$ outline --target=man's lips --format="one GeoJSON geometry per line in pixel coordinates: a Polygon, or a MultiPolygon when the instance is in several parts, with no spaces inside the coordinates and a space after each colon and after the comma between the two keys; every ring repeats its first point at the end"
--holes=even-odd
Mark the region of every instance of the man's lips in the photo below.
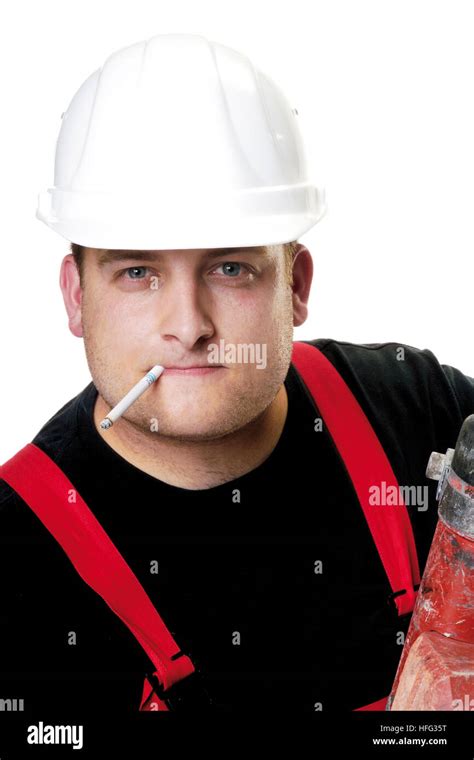
{"type": "Polygon", "coordinates": [[[222,365],[212,365],[207,364],[207,365],[176,366],[166,366],[163,375],[193,376],[194,375],[204,375],[214,373],[224,368],[222,365]]]}

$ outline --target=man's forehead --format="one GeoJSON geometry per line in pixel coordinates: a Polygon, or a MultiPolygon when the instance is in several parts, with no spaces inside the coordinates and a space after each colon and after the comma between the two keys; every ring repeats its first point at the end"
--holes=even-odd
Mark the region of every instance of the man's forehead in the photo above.
{"type": "Polygon", "coordinates": [[[261,246],[256,246],[228,247],[205,249],[165,249],[145,250],[123,249],[91,249],[97,254],[99,266],[119,261],[137,259],[151,261],[155,261],[166,256],[172,255],[176,251],[188,250],[205,257],[212,258],[216,257],[241,253],[270,257],[274,249],[280,247],[277,245],[265,245],[261,246]]]}

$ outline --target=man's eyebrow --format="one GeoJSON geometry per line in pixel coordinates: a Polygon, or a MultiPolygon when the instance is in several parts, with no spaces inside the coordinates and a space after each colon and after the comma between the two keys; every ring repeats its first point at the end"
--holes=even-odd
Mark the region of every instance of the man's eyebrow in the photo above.
{"type": "MultiPolygon", "coordinates": [[[[98,259],[98,266],[103,267],[110,263],[115,263],[123,261],[136,261],[136,260],[153,262],[165,255],[165,251],[131,250],[103,249],[98,259]]],[[[225,255],[242,254],[255,254],[268,256],[270,246],[254,246],[252,247],[233,247],[209,249],[206,253],[208,258],[217,258],[225,255]]]]}

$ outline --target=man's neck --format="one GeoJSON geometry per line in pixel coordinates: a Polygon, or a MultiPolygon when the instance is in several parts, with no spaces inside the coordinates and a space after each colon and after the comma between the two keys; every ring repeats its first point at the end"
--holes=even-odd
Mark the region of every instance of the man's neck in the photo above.
{"type": "Polygon", "coordinates": [[[141,432],[121,417],[111,429],[105,431],[100,428],[100,422],[106,415],[109,408],[98,394],[94,409],[94,423],[97,431],[108,445],[127,461],[144,472],[173,486],[193,490],[211,488],[233,480],[255,469],[269,457],[279,440],[286,420],[288,408],[288,397],[283,383],[269,407],[255,420],[233,433],[215,440],[196,442],[185,442],[141,432]]]}

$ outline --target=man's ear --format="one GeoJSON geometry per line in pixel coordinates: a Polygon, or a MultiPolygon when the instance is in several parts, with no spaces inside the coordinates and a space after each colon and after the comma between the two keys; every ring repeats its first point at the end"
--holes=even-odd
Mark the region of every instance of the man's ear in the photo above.
{"type": "Polygon", "coordinates": [[[82,324],[82,292],[79,275],[73,256],[70,254],[65,256],[61,264],[60,275],[60,285],[66,310],[68,315],[69,324],[69,328],[72,334],[77,337],[83,337],[82,324]]]}
{"type": "Polygon", "coordinates": [[[309,297],[313,274],[313,264],[311,255],[308,249],[302,244],[298,243],[293,262],[293,284],[292,289],[293,311],[293,322],[295,327],[301,325],[306,321],[308,314],[308,310],[307,305],[309,297]]]}

